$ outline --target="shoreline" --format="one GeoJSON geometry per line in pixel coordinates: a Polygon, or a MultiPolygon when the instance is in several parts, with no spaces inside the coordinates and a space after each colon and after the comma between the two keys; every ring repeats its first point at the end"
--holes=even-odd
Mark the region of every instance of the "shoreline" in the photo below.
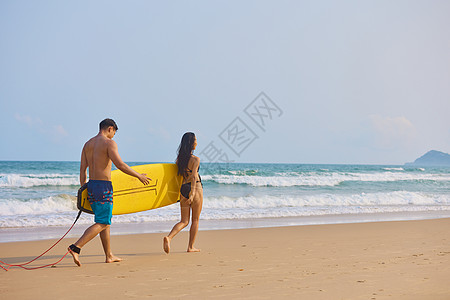
{"type": "MultiPolygon", "coordinates": [[[[344,224],[374,222],[385,222],[450,218],[450,211],[425,211],[423,212],[401,212],[379,213],[327,215],[292,217],[246,219],[200,220],[200,226],[199,231],[240,229],[263,228],[295,226],[319,225],[332,224],[344,224]]],[[[50,227],[30,227],[0,228],[0,243],[34,241],[54,239],[60,238],[70,227],[56,226],[50,227]]],[[[164,233],[169,231],[177,221],[162,221],[135,223],[114,223],[114,218],[111,227],[111,235],[145,234],[148,233],[164,233]]],[[[73,238],[81,236],[86,228],[90,226],[85,224],[76,224],[69,233],[66,238],[73,238]]]]}
{"type": "MultiPolygon", "coordinates": [[[[111,237],[113,252],[125,260],[119,263],[105,264],[103,251],[98,237],[83,248],[81,257],[82,267],[76,267],[71,258],[67,258],[55,267],[31,271],[14,268],[7,272],[1,271],[0,290],[4,299],[80,299],[100,295],[109,299],[137,298],[174,299],[214,298],[219,299],[274,299],[283,297],[313,299],[450,299],[450,287],[447,282],[450,277],[450,218],[432,220],[355,223],[224,230],[206,230],[199,233],[196,246],[203,251],[199,253],[186,253],[188,231],[183,230],[172,242],[170,255],[163,253],[161,233],[117,235],[111,237]]],[[[11,263],[25,262],[49,247],[49,241],[37,241],[0,243],[1,260],[11,263]]],[[[70,238],[58,245],[37,264],[47,264],[57,261],[75,239],[70,238]]]]}

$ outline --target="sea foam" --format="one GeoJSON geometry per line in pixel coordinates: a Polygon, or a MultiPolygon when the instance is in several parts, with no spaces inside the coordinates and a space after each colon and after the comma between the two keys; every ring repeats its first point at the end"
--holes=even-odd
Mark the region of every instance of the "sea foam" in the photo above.
{"type": "Polygon", "coordinates": [[[254,186],[267,186],[278,187],[301,186],[336,186],[346,182],[353,182],[357,181],[366,182],[383,182],[406,181],[450,181],[450,176],[441,174],[404,173],[388,171],[389,172],[365,173],[352,173],[334,172],[318,173],[314,172],[306,173],[281,173],[276,176],[249,176],[227,175],[206,175],[202,176],[202,180],[223,184],[242,184],[254,186]]]}
{"type": "Polygon", "coordinates": [[[62,194],[60,195],[47,197],[42,199],[19,200],[15,199],[4,199],[0,200],[0,216],[28,216],[46,214],[51,214],[63,212],[73,212],[76,208],[76,197],[70,195],[62,194]]]}
{"type": "MultiPolygon", "coordinates": [[[[445,195],[400,191],[394,192],[364,193],[347,195],[331,194],[333,193],[303,196],[259,196],[227,197],[223,196],[215,197],[205,197],[201,219],[216,220],[257,218],[305,216],[317,216],[347,214],[399,212],[440,211],[450,211],[450,197],[445,195]]],[[[75,197],[67,195],[61,195],[40,200],[24,201],[15,201],[9,205],[0,201],[0,227],[61,226],[70,225],[76,214],[75,197]]],[[[180,219],[178,203],[162,208],[133,214],[114,216],[113,223],[136,223],[145,222],[176,221],[180,219]]],[[[92,224],[94,216],[84,213],[78,224],[92,224]]]]}
{"type": "Polygon", "coordinates": [[[79,181],[78,176],[73,175],[53,174],[0,174],[0,187],[9,187],[20,188],[24,187],[45,186],[66,186],[79,185],[79,181]]]}

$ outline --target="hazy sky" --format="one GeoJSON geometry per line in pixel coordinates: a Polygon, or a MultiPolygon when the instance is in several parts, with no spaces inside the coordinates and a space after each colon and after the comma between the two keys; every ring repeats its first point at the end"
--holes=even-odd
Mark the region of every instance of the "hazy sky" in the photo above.
{"type": "Polygon", "coordinates": [[[185,131],[195,131],[199,144],[197,154],[205,161],[226,157],[237,162],[338,163],[401,164],[415,159],[431,149],[450,152],[450,1],[391,1],[136,1],[17,1],[1,0],[0,8],[0,160],[79,160],[83,143],[98,132],[98,122],[107,117],[114,118],[120,127],[116,137],[120,154],[125,161],[173,161],[182,135],[185,131]],[[269,99],[256,98],[263,91],[269,99]]]}

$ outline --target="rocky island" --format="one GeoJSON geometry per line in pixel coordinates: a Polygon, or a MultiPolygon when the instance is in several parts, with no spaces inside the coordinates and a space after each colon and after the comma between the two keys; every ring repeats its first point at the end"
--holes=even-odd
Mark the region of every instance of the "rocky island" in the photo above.
{"type": "Polygon", "coordinates": [[[441,151],[431,150],[413,162],[409,163],[406,163],[406,165],[421,166],[450,166],[450,155],[441,151]]]}

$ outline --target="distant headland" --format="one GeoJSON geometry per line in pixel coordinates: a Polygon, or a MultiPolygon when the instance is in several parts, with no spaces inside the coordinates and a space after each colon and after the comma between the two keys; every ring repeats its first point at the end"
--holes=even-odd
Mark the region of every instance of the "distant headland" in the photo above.
{"type": "Polygon", "coordinates": [[[425,166],[450,166],[450,154],[434,150],[431,150],[413,162],[407,163],[404,165],[425,166]]]}

